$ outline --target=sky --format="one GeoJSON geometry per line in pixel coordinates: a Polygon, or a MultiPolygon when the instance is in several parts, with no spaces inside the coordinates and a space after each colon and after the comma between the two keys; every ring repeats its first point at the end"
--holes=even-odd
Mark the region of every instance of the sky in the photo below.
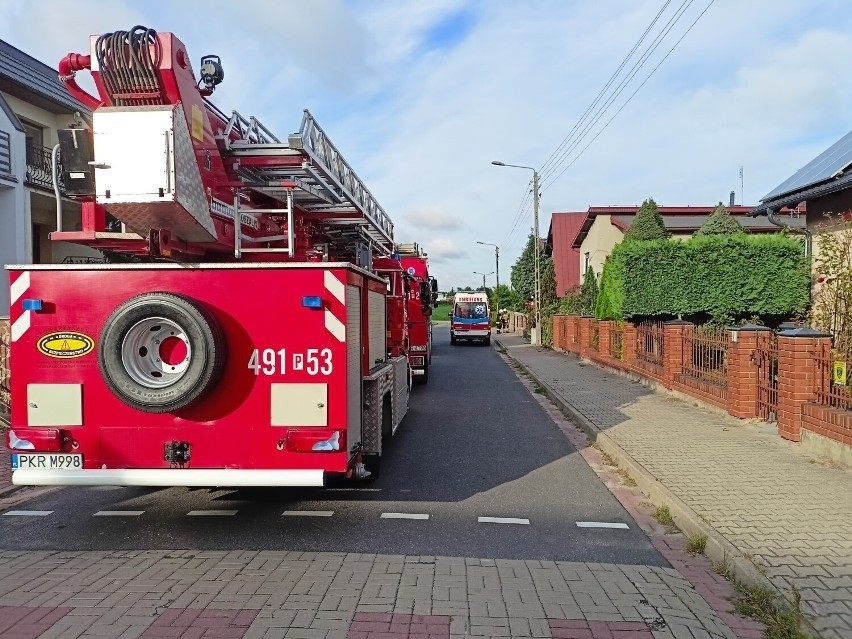
{"type": "Polygon", "coordinates": [[[493,160],[530,167],[541,172],[540,233],[545,237],[553,211],[585,211],[589,206],[637,205],[650,196],[660,205],[713,205],[736,191],[736,203],[753,204],[852,128],[852,6],[845,0],[603,0],[597,3],[565,0],[287,0],[199,1],[145,0],[6,0],[0,18],[0,38],[52,66],[68,52],[87,52],[88,35],[143,26],[175,33],[187,46],[196,69],[203,54],[221,55],[225,78],[212,99],[221,109],[255,116],[282,139],[299,128],[303,109],[308,109],[393,220],[397,242],[418,242],[425,250],[442,290],[469,285],[495,284],[495,249],[477,241],[500,245],[500,281],[505,283],[534,223],[530,196],[532,170],[492,166],[493,160]],[[647,29],[647,35],[593,108],[588,110],[647,29]]]}

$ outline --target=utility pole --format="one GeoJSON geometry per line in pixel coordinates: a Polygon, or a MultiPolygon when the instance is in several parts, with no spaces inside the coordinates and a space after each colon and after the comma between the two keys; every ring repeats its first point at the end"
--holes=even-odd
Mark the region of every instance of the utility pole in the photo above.
{"type": "Polygon", "coordinates": [[[483,280],[482,287],[483,292],[486,292],[486,276],[489,275],[493,274],[495,272],[488,273],[474,272],[474,274],[481,275],[482,275],[483,280]]]}
{"type": "Polygon", "coordinates": [[[535,313],[535,324],[536,330],[533,338],[531,341],[533,345],[541,345],[541,333],[542,329],[540,308],[541,304],[540,259],[539,212],[539,173],[534,169],[533,174],[534,218],[534,257],[535,279],[534,299],[535,313]]]}
{"type": "Polygon", "coordinates": [[[499,277],[499,246],[495,244],[477,241],[478,244],[489,246],[493,246],[495,248],[496,276],[495,303],[496,309],[498,313],[500,308],[499,301],[499,288],[500,284],[499,277]]]}
{"type": "Polygon", "coordinates": [[[492,165],[499,166],[527,169],[533,171],[533,192],[534,214],[534,225],[533,229],[534,239],[534,268],[535,272],[534,276],[535,280],[534,287],[534,318],[535,330],[531,333],[531,345],[541,345],[541,308],[540,256],[539,221],[539,174],[537,170],[532,167],[520,165],[507,164],[501,161],[492,161],[492,165]]]}

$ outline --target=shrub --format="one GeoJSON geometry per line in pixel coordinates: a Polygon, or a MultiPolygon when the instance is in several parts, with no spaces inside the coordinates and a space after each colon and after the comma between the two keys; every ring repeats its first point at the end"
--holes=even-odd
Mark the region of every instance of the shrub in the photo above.
{"type": "Polygon", "coordinates": [[[734,235],[740,233],[745,233],[744,229],[738,220],[730,215],[725,207],[720,203],[702,226],[694,235],[696,236],[709,235],[734,235]]]}
{"type": "Polygon", "coordinates": [[[654,200],[650,198],[643,202],[637,214],[624,237],[624,241],[667,239],[670,235],[666,229],[662,217],[654,200]]]}
{"type": "Polygon", "coordinates": [[[808,306],[810,285],[809,262],[798,242],[780,235],[761,236],[737,235],[701,235],[684,242],[671,242],[662,240],[625,242],[616,247],[605,267],[596,315],[600,319],[617,319],[641,316],[670,316],[708,314],[715,317],[730,319],[750,315],[788,315],[802,311],[808,306]]]}

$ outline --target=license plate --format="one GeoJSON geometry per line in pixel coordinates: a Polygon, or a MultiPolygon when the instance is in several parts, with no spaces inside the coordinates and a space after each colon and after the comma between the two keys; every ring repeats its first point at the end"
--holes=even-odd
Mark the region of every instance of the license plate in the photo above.
{"type": "Polygon", "coordinates": [[[45,453],[13,453],[11,456],[11,470],[22,469],[82,469],[83,465],[83,454],[45,453]]]}

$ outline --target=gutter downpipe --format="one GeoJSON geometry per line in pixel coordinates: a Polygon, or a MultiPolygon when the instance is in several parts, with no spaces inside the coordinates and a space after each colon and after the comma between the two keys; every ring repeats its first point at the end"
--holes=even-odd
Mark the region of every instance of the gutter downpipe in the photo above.
{"type": "Polygon", "coordinates": [[[771,223],[779,227],[789,229],[795,232],[802,233],[805,237],[805,253],[806,257],[811,257],[812,253],[812,232],[806,228],[802,229],[782,222],[782,221],[775,217],[775,213],[771,208],[767,208],[767,213],[766,211],[767,218],[771,223]]]}

